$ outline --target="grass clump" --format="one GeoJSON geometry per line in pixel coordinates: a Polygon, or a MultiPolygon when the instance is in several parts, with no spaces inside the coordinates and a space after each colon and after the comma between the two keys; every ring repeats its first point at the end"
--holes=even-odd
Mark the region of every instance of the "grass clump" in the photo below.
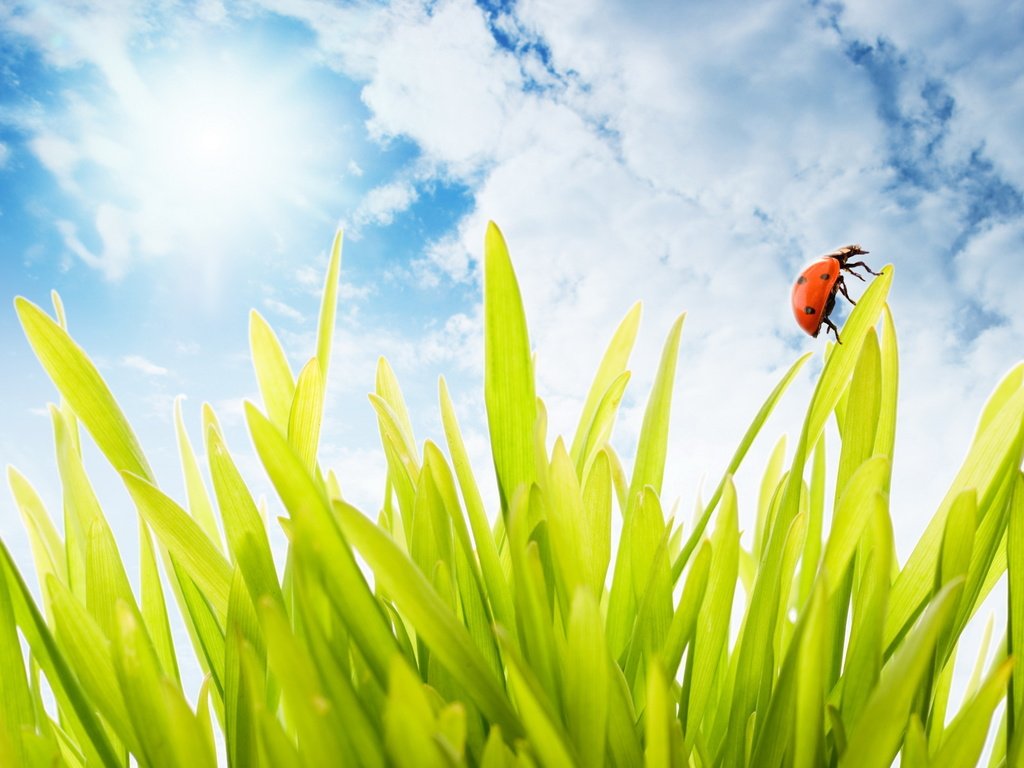
{"type": "Polygon", "coordinates": [[[866,291],[828,355],[788,467],[780,440],[764,475],[751,550],[741,545],[733,475],[776,403],[809,355],[799,358],[760,407],[710,500],[689,531],[666,514],[660,499],[682,316],[670,329],[630,470],[608,441],[629,376],[626,368],[640,318],[636,307],[625,316],[600,364],[571,444],[557,438],[549,454],[544,406],[536,396],[530,344],[518,286],[501,233],[489,226],[484,261],[485,400],[501,510],[486,511],[443,379],[440,400],[446,446],[416,443],[398,382],[382,360],[372,400],[387,461],[387,489],[375,519],[347,503],[333,474],[317,460],[340,265],[340,237],[332,247],[315,354],[295,377],[272,328],[255,312],[250,326],[252,359],[263,402],[244,407],[249,435],[287,516],[281,520],[290,547],[283,574],[275,568],[263,514],[239,472],[211,407],[202,408],[205,474],[186,435],[180,409],[175,414],[187,498],[177,502],[160,489],[134,433],[93,363],[68,334],[58,299],[55,319],[23,298],[15,302],[26,336],[62,398],[51,410],[63,496],[62,532],[26,478],[11,468],[8,480],[33,544],[40,602],[0,544],[0,765],[211,766],[221,757],[229,766],[601,766],[888,766],[899,753],[904,766],[966,766],[979,760],[995,711],[1006,702],[991,764],[1021,765],[1023,674],[1011,661],[1024,639],[1024,365],[1013,368],[988,401],[963,466],[906,564],[896,562],[888,497],[895,432],[898,361],[894,325],[885,302],[894,272],[888,266],[866,291]],[[990,669],[977,672],[958,712],[948,702],[958,638],[975,611],[1005,572],[1009,581],[1009,629],[990,669]],[[82,464],[84,431],[120,474],[138,512],[140,538],[137,593],[82,464]],[[205,676],[195,709],[183,691],[167,610],[176,601],[205,676]],[[842,440],[830,504],[825,496],[824,428],[834,417],[842,440]],[[622,515],[622,535],[612,542],[612,515],[622,515]]]}

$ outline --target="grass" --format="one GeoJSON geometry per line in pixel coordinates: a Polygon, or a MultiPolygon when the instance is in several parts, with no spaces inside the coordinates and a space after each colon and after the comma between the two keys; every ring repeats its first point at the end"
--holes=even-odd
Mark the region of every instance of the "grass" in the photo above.
{"type": "Polygon", "coordinates": [[[1024,637],[1024,365],[1017,365],[993,391],[959,474],[906,563],[896,562],[888,494],[896,426],[898,358],[894,325],[885,301],[894,273],[890,266],[870,285],[827,355],[791,458],[779,441],[763,476],[751,550],[741,544],[733,473],[808,354],[796,361],[758,411],[713,495],[690,529],[667,517],[660,499],[682,316],[669,331],[630,469],[609,443],[639,322],[638,306],[621,322],[594,378],[573,440],[548,442],[519,289],[501,233],[489,226],[484,259],[485,401],[501,509],[486,510],[443,379],[440,400],[446,446],[417,444],[397,380],[382,360],[372,400],[387,461],[387,488],[375,517],[348,504],[333,473],[317,461],[340,266],[340,237],[334,242],[321,308],[316,354],[295,376],[271,326],[253,312],[249,342],[263,405],[246,403],[245,418],[254,447],[287,515],[279,521],[290,544],[282,574],[274,566],[264,514],[237,469],[212,409],[203,406],[204,469],[188,439],[179,408],[174,415],[188,498],[177,502],[160,489],[134,433],[93,363],[67,333],[63,309],[55,295],[56,319],[20,297],[15,304],[28,341],[62,397],[51,413],[64,500],[61,531],[26,478],[10,468],[9,484],[30,536],[39,588],[31,590],[3,544],[0,553],[0,765],[179,766],[382,766],[890,766],[967,766],[978,762],[997,711],[1003,713],[990,765],[1022,765],[1024,670],[1012,665],[1024,637]],[[138,593],[83,467],[80,447],[87,434],[120,475],[139,512],[138,593]],[[953,712],[949,696],[959,635],[1003,574],[1009,581],[1008,630],[987,670],[983,651],[961,707],[953,712]],[[182,687],[179,659],[195,653],[206,676],[193,709],[182,687]],[[825,426],[834,418],[841,438],[831,500],[826,498],[825,426]],[[177,603],[193,648],[172,643],[167,603],[177,603]],[[622,515],[622,536],[612,541],[612,515],[622,515]]]}

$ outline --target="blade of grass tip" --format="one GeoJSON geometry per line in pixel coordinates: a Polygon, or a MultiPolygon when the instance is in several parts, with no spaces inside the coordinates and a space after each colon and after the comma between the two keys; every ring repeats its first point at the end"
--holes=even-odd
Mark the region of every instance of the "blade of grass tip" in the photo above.
{"type": "Polygon", "coordinates": [[[336,313],[343,238],[343,230],[338,229],[333,240],[325,281],[318,321],[317,348],[316,355],[323,384],[326,385],[329,367],[336,313]]]}
{"type": "Polygon", "coordinates": [[[1007,699],[1007,741],[1011,745],[1007,753],[1013,756],[1024,751],[1024,725],[1021,720],[1024,715],[1024,474],[1018,471],[1014,480],[1014,486],[1007,538],[1007,571],[1008,591],[1007,624],[1008,654],[1021,661],[1013,667],[1007,699]]]}
{"type": "Polygon", "coordinates": [[[957,768],[961,766],[976,765],[985,745],[994,711],[1003,698],[1014,663],[1014,659],[1007,659],[996,667],[969,703],[963,707],[946,729],[941,746],[930,761],[931,768],[957,768]]]}
{"type": "Polygon", "coordinates": [[[595,591],[595,597],[601,594],[600,587],[595,587],[590,568],[584,557],[584,540],[588,539],[590,532],[584,528],[584,509],[581,490],[571,460],[562,440],[558,438],[554,446],[549,474],[548,495],[549,499],[547,520],[555,568],[560,578],[564,592],[571,597],[579,586],[585,584],[595,591]]]}
{"type": "Polygon", "coordinates": [[[764,533],[773,499],[783,474],[783,465],[785,460],[786,436],[782,435],[776,444],[770,456],[761,481],[758,500],[758,507],[752,552],[759,553],[763,550],[764,533]]]}
{"type": "Polygon", "coordinates": [[[878,684],[863,708],[861,715],[852,725],[847,734],[848,749],[840,756],[839,767],[856,766],[860,768],[888,768],[896,754],[912,708],[915,695],[928,669],[938,637],[954,618],[954,611],[963,586],[963,581],[954,581],[943,588],[934,598],[918,623],[906,637],[883,670],[878,684]]]}
{"type": "Polygon", "coordinates": [[[171,499],[143,478],[130,473],[124,472],[122,478],[141,515],[153,528],[158,538],[201,591],[222,621],[226,616],[231,577],[231,568],[223,556],[214,546],[192,518],[171,499]]]}
{"type": "Polygon", "coordinates": [[[611,386],[624,373],[635,342],[642,314],[642,302],[636,302],[627,313],[616,329],[607,347],[593,380],[582,410],[575,435],[571,444],[570,455],[576,468],[581,469],[581,461],[585,459],[584,449],[600,404],[611,386]]]}
{"type": "Polygon", "coordinates": [[[494,678],[468,632],[455,618],[423,575],[386,535],[356,509],[342,502],[335,502],[334,509],[348,538],[373,570],[377,582],[394,600],[399,609],[430,647],[432,652],[474,699],[488,719],[499,724],[511,739],[522,733],[518,719],[509,705],[500,682],[494,678]]]}
{"type": "Polygon", "coordinates": [[[503,514],[507,513],[513,495],[520,486],[528,486],[535,478],[534,431],[537,414],[533,366],[525,316],[519,287],[503,236],[495,223],[489,222],[485,239],[484,280],[484,324],[485,400],[491,444],[503,514]]]}
{"type": "Polygon", "coordinates": [[[1024,361],[1013,367],[1000,381],[985,404],[979,418],[978,424],[973,437],[972,444],[978,440],[994,419],[1002,410],[1015,393],[1024,386],[1024,361]]]}
{"type": "Polygon", "coordinates": [[[596,454],[609,440],[614,426],[614,422],[627,385],[631,376],[630,372],[624,371],[618,378],[614,380],[602,398],[595,413],[591,427],[585,438],[583,447],[580,452],[580,456],[575,465],[578,476],[582,478],[596,454]]]}
{"type": "Polygon", "coordinates": [[[329,596],[357,643],[375,677],[382,685],[386,685],[389,656],[398,650],[394,637],[338,524],[321,487],[317,485],[302,465],[301,460],[282,435],[250,402],[245,407],[247,421],[256,451],[294,525],[294,551],[308,547],[303,557],[319,563],[336,588],[329,592],[329,596]]]}
{"type": "MultiPolygon", "coordinates": [[[[1020,462],[1016,454],[1024,413],[1024,387],[1018,387],[1012,394],[1005,398],[1001,409],[989,417],[985,427],[972,445],[958,473],[944,499],[894,582],[885,634],[887,647],[892,645],[903,633],[932,591],[946,518],[955,499],[965,488],[976,488],[979,501],[979,510],[986,507],[984,501],[1012,467],[1015,471],[1020,462]]],[[[1007,378],[1016,379],[1016,373],[1012,372],[1007,378]]],[[[1004,383],[995,392],[1003,392],[1004,383]]]]}
{"type": "Polygon", "coordinates": [[[185,484],[189,511],[218,550],[223,552],[224,548],[214,515],[212,504],[200,471],[199,465],[184,423],[181,402],[183,398],[179,395],[174,402],[174,417],[178,446],[185,484]]]}
{"type": "Polygon", "coordinates": [[[211,476],[223,520],[229,549],[243,576],[250,595],[254,603],[266,594],[284,606],[284,599],[278,579],[265,524],[242,477],[234,462],[219,430],[212,423],[205,433],[211,476]]]}
{"type": "Polygon", "coordinates": [[[675,320],[668,334],[648,401],[637,445],[633,471],[624,509],[624,527],[616,556],[607,612],[607,628],[609,647],[613,657],[618,658],[622,654],[632,630],[632,621],[636,608],[635,592],[644,586],[633,582],[639,575],[631,571],[634,547],[631,539],[632,519],[645,487],[650,485],[655,495],[660,495],[667,451],[667,440],[680,337],[685,317],[685,312],[675,320]]]}
{"type": "Polygon", "coordinates": [[[403,444],[411,449],[411,453],[415,456],[417,444],[408,410],[400,386],[393,370],[385,357],[379,357],[375,381],[375,392],[390,408],[397,426],[403,439],[403,444]]]}
{"type": "Polygon", "coordinates": [[[880,342],[881,392],[875,443],[873,453],[887,456],[892,460],[894,454],[899,375],[899,363],[896,331],[891,311],[887,303],[883,308],[882,319],[882,332],[880,342]]]}
{"type": "Polygon", "coordinates": [[[5,578],[0,580],[0,679],[4,680],[0,699],[0,730],[8,735],[11,756],[15,758],[13,765],[25,764],[26,758],[21,733],[34,733],[36,725],[35,712],[18,635],[13,606],[5,578]]]}
{"type": "Polygon", "coordinates": [[[62,487],[64,522],[64,559],[67,565],[66,583],[80,601],[85,602],[86,579],[85,559],[87,531],[93,519],[100,515],[99,506],[85,473],[78,444],[69,425],[76,421],[72,412],[50,407],[50,411],[54,435],[58,470],[62,487]]]}
{"type": "MultiPolygon", "coordinates": [[[[124,762],[111,742],[95,711],[94,703],[81,685],[35,603],[5,544],[0,540],[0,580],[5,582],[11,602],[16,622],[35,660],[44,673],[57,703],[68,716],[68,722],[77,727],[87,743],[88,751],[96,756],[106,768],[121,767],[124,762]]],[[[51,578],[45,588],[51,583],[60,583],[51,578]]]]}
{"type": "Polygon", "coordinates": [[[317,358],[311,358],[301,371],[296,384],[295,395],[290,411],[288,425],[288,440],[301,459],[306,469],[313,475],[316,471],[316,463],[324,401],[324,381],[320,371],[317,358]]]}
{"type": "Polygon", "coordinates": [[[7,469],[8,482],[15,502],[28,534],[39,583],[44,584],[48,574],[52,574],[64,583],[68,583],[68,577],[63,543],[42,501],[29,481],[11,465],[7,469]]]}
{"type": "Polygon", "coordinates": [[[295,380],[285,353],[274,331],[258,311],[252,309],[250,313],[249,332],[250,350],[255,373],[262,400],[269,417],[274,424],[282,433],[286,433],[291,405],[294,398],[295,380]]]}
{"type": "Polygon", "coordinates": [[[705,507],[703,512],[673,565],[673,582],[677,581],[693,551],[699,543],[712,514],[720,499],[727,476],[734,476],[763,425],[773,411],[779,400],[797,374],[813,353],[807,353],[795,361],[764,402],[748,428],[723,475],[722,479],[705,507]]]}
{"type": "Polygon", "coordinates": [[[511,596],[478,486],[474,477],[454,408],[445,380],[442,376],[439,381],[439,399],[446,440],[473,534],[480,563],[480,567],[495,620],[510,629],[516,625],[511,596]]]}
{"type": "Polygon", "coordinates": [[[141,615],[154,647],[163,674],[180,687],[180,678],[164,595],[150,533],[147,525],[139,519],[140,559],[141,615]]]}
{"type": "Polygon", "coordinates": [[[27,338],[35,354],[62,396],[69,404],[90,433],[101,451],[117,470],[126,470],[152,480],[153,474],[135,435],[98,370],[82,349],[62,328],[37,306],[22,297],[15,299],[16,310],[27,338]]]}

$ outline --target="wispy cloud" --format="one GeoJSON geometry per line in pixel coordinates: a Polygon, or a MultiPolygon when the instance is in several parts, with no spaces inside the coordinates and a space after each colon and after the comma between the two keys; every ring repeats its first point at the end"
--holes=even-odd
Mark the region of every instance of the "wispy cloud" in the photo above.
{"type": "Polygon", "coordinates": [[[304,322],[305,318],[301,312],[290,305],[280,300],[268,297],[263,300],[263,304],[267,309],[276,314],[298,323],[304,322]]]}
{"type": "Polygon", "coordinates": [[[120,362],[121,366],[141,372],[149,376],[163,377],[168,375],[170,371],[165,367],[156,364],[141,355],[128,355],[121,358],[120,362]]]}

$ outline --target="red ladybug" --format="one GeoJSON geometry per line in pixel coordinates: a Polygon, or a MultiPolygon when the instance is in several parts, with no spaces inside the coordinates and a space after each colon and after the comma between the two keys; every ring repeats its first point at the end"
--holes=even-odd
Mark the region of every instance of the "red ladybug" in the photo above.
{"type": "Polygon", "coordinates": [[[837,343],[841,343],[837,328],[829,318],[834,307],[837,290],[852,304],[856,303],[849,297],[842,272],[846,271],[864,281],[863,276],[854,271],[853,267],[862,267],[871,275],[878,275],[862,261],[850,262],[851,257],[869,253],[857,245],[848,245],[818,258],[802,270],[792,289],[791,302],[795,318],[802,329],[813,337],[817,337],[823,323],[835,334],[837,343]]]}

